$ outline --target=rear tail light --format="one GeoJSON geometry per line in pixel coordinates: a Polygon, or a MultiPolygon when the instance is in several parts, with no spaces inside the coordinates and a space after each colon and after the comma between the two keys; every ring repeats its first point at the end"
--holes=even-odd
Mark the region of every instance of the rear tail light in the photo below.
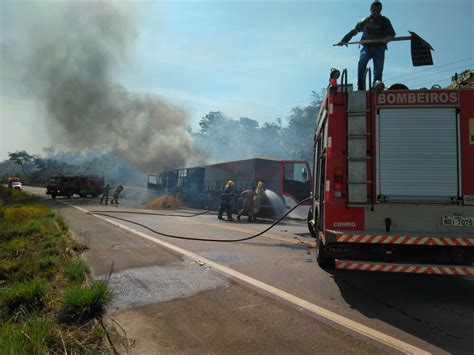
{"type": "Polygon", "coordinates": [[[342,197],[343,181],[343,172],[341,168],[336,168],[334,171],[334,197],[342,197]]]}

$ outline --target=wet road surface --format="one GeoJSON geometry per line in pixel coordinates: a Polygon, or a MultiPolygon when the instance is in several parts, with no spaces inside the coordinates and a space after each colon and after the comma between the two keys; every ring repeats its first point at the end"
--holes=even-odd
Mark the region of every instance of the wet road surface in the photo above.
{"type": "MultiPolygon", "coordinates": [[[[160,334],[164,337],[147,335],[166,351],[254,352],[368,352],[395,351],[311,314],[260,290],[256,290],[223,275],[199,260],[189,260],[154,243],[114,227],[96,218],[63,204],[59,200],[51,203],[62,213],[74,234],[91,247],[84,257],[90,266],[93,278],[104,278],[113,270],[109,284],[118,291],[110,310],[111,316],[126,324],[130,322],[130,314],[135,314],[137,323],[150,327],[150,316],[159,320],[150,334],[160,334]],[[184,324],[188,313],[196,337],[187,333],[188,340],[180,345],[175,342],[180,323],[184,324]],[[242,335],[234,339],[226,332],[235,320],[242,335]],[[220,342],[212,337],[218,327],[228,339],[220,342]],[[260,340],[267,335],[284,343],[274,342],[260,340]],[[244,348],[225,347],[240,341],[244,348]],[[295,344],[293,351],[284,346],[295,344]],[[201,308],[214,310],[202,313],[201,308]],[[277,314],[284,318],[272,318],[277,314]],[[288,323],[283,329],[281,322],[288,323]],[[212,320],[205,321],[208,314],[212,320]]],[[[314,241],[308,237],[305,224],[297,221],[288,221],[276,227],[263,237],[236,243],[199,242],[179,240],[158,236],[143,228],[123,221],[118,222],[189,251],[330,311],[427,351],[437,353],[447,352],[471,354],[474,350],[474,280],[465,277],[459,278],[425,275],[410,275],[322,270],[315,263],[314,241]]],[[[126,218],[163,232],[193,237],[224,239],[242,238],[265,228],[268,224],[218,221],[214,213],[191,218],[120,214],[120,218],[126,218]]],[[[118,207],[104,207],[87,200],[77,199],[63,200],[89,210],[119,211],[136,207],[126,202],[118,207]]],[[[145,336],[140,327],[131,327],[130,334],[145,336]]]]}

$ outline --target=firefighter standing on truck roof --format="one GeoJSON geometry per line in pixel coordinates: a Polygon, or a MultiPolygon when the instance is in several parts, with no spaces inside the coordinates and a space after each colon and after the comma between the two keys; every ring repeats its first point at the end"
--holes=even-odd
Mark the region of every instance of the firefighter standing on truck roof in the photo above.
{"type": "Polygon", "coordinates": [[[234,190],[233,190],[235,183],[231,180],[229,180],[226,185],[225,189],[221,195],[219,208],[218,213],[218,219],[222,220],[223,219],[222,215],[225,211],[227,215],[227,220],[233,220],[232,213],[232,204],[234,197],[234,190]]]}
{"type": "Polygon", "coordinates": [[[357,23],[355,28],[345,35],[343,39],[338,44],[340,47],[350,41],[353,36],[362,31],[363,33],[361,40],[369,40],[380,39],[384,41],[380,42],[364,44],[360,52],[360,56],[358,66],[358,90],[365,90],[365,82],[364,74],[369,60],[372,59],[374,67],[374,83],[379,82],[381,83],[385,56],[385,50],[387,50],[387,42],[395,37],[395,32],[389,19],[381,15],[382,5],[381,1],[373,1],[370,8],[371,15],[361,20],[357,23]]]}

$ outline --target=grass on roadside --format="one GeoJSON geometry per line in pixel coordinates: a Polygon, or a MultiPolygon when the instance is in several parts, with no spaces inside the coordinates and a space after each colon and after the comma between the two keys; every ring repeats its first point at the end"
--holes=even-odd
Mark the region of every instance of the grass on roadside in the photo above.
{"type": "Polygon", "coordinates": [[[26,282],[16,282],[7,287],[0,288],[0,303],[5,309],[5,313],[12,314],[19,310],[40,310],[43,306],[45,301],[45,297],[47,293],[47,283],[41,280],[36,279],[26,282]]]}
{"type": "Polygon", "coordinates": [[[92,318],[101,316],[105,311],[105,307],[111,300],[111,294],[107,286],[104,282],[96,282],[90,287],[86,287],[76,286],[69,289],[64,295],[62,307],[59,314],[61,320],[67,323],[74,323],[86,321],[92,318]]]}
{"type": "Polygon", "coordinates": [[[70,238],[67,227],[61,217],[39,201],[19,191],[0,187],[0,354],[73,352],[86,353],[108,352],[105,331],[97,320],[104,313],[106,305],[111,299],[111,295],[105,283],[100,282],[87,286],[86,281],[87,269],[85,264],[78,259],[77,253],[85,249],[70,238]]]}
{"type": "Polygon", "coordinates": [[[87,269],[86,265],[80,260],[73,260],[67,267],[65,271],[65,276],[72,282],[78,282],[82,283],[86,279],[87,269]]]}
{"type": "Polygon", "coordinates": [[[50,348],[50,344],[52,339],[50,330],[51,328],[50,322],[46,317],[29,316],[21,322],[9,322],[0,326],[0,350],[5,354],[36,354],[47,353],[50,348]]]}

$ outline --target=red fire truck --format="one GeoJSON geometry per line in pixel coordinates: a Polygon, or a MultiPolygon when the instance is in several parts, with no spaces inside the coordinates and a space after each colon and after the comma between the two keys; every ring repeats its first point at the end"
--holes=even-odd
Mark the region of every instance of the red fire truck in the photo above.
{"type": "Polygon", "coordinates": [[[54,199],[58,196],[65,196],[70,199],[75,193],[81,197],[97,197],[103,192],[104,186],[104,179],[105,178],[93,175],[83,175],[79,176],[59,174],[49,177],[46,189],[46,194],[50,195],[54,199]]]}
{"type": "Polygon", "coordinates": [[[395,90],[396,86],[383,91],[352,91],[352,85],[347,83],[347,71],[343,70],[339,85],[335,79],[331,80],[317,120],[317,126],[314,137],[314,172],[313,205],[308,216],[308,228],[317,240],[317,262],[321,267],[332,266],[341,269],[372,271],[453,275],[474,275],[474,89],[395,90]]]}

